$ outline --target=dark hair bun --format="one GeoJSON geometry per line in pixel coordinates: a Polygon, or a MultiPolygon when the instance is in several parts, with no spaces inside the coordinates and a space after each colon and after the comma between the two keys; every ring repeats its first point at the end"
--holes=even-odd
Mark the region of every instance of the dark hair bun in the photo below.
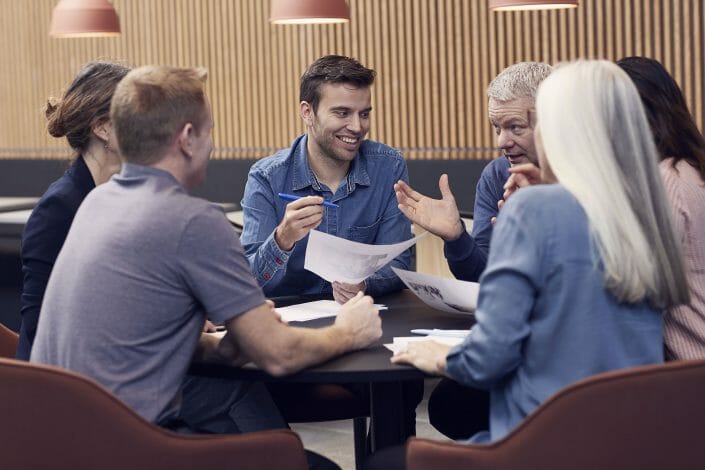
{"type": "Polygon", "coordinates": [[[48,133],[52,136],[58,138],[62,137],[66,135],[66,127],[61,118],[60,104],[55,104],[50,101],[47,101],[45,115],[48,121],[47,126],[48,133]]]}

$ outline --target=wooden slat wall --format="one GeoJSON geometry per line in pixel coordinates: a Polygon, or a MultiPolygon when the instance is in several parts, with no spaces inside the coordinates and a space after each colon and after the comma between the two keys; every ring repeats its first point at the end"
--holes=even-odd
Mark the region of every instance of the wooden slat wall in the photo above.
{"type": "Polygon", "coordinates": [[[490,13],[485,0],[350,0],[352,21],[345,25],[277,26],[268,24],[269,0],[114,0],[124,31],[119,39],[52,39],[46,34],[55,0],[0,0],[0,26],[4,46],[0,51],[0,157],[56,158],[66,156],[65,143],[46,135],[42,107],[48,95],[59,96],[82,63],[97,58],[121,59],[133,65],[157,63],[185,66],[206,66],[210,72],[209,86],[216,122],[214,158],[242,158],[265,155],[287,145],[302,129],[298,115],[298,79],[308,63],[326,53],[352,55],[379,72],[373,95],[374,116],[371,137],[401,148],[409,159],[440,158],[486,158],[493,155],[493,136],[486,117],[485,89],[492,77],[506,66],[521,60],[540,60],[552,63],[581,57],[615,59],[628,55],[647,55],[662,61],[680,83],[701,130],[705,119],[703,45],[705,41],[705,13],[702,0],[582,0],[579,8],[569,11],[490,13]]]}

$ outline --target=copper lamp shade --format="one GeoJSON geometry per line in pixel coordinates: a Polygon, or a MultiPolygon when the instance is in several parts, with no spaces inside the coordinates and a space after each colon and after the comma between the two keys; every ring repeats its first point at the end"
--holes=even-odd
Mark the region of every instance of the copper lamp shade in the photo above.
{"type": "Polygon", "coordinates": [[[348,22],[350,19],[349,8],[346,0],[272,0],[271,7],[270,22],[274,24],[300,24],[323,23],[337,23],[348,22]]]}
{"type": "Polygon", "coordinates": [[[573,8],[578,6],[578,0],[489,0],[489,10],[498,11],[536,10],[573,8]]]}
{"type": "Polygon", "coordinates": [[[119,18],[111,3],[106,0],[60,0],[53,12],[49,35],[55,37],[103,37],[118,36],[120,32],[119,18]]]}

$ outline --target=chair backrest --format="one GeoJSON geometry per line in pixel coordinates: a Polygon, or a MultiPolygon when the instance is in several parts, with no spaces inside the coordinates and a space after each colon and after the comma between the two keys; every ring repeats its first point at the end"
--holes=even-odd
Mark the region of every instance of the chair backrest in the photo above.
{"type": "Polygon", "coordinates": [[[144,420],[106,390],[88,378],[56,368],[36,365],[14,360],[0,359],[0,468],[145,469],[167,468],[172,469],[215,468],[244,469],[307,469],[306,457],[299,437],[289,429],[228,436],[208,435],[180,435],[163,429],[144,420]]]}
{"type": "Polygon", "coordinates": [[[705,360],[678,362],[611,372],[587,378],[564,389],[543,404],[504,439],[488,445],[465,445],[412,438],[407,445],[407,470],[417,470],[431,468],[456,469],[465,468],[498,470],[505,469],[628,469],[705,468],[705,360]]]}
{"type": "Polygon", "coordinates": [[[14,358],[19,338],[18,334],[4,326],[5,325],[0,324],[0,358],[14,358]]]}

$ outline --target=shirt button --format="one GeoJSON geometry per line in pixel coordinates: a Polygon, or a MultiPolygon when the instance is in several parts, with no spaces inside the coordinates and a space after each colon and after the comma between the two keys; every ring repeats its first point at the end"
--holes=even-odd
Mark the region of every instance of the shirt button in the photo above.
{"type": "Polygon", "coordinates": [[[281,265],[283,264],[283,262],[280,258],[276,258],[275,260],[276,264],[281,265]]]}
{"type": "Polygon", "coordinates": [[[264,273],[263,275],[264,279],[269,280],[271,277],[272,276],[268,273],[264,273]]]}

